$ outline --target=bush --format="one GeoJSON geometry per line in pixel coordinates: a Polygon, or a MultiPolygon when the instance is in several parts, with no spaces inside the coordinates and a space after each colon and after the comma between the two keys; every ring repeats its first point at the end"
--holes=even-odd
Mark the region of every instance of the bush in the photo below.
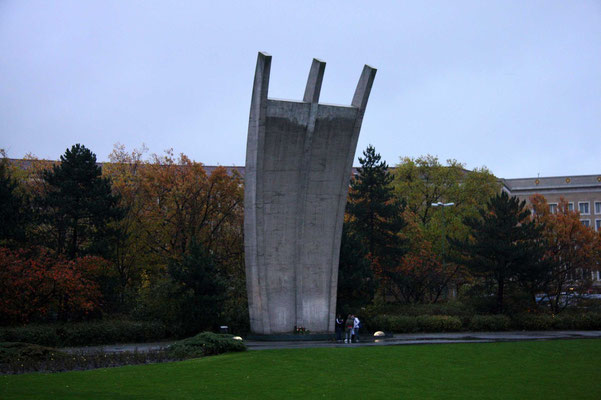
{"type": "Polygon", "coordinates": [[[458,331],[462,329],[462,324],[461,320],[457,317],[440,315],[433,315],[431,316],[423,315],[417,317],[417,324],[420,331],[427,332],[441,332],[458,331]]]}
{"type": "Polygon", "coordinates": [[[237,352],[246,350],[245,344],[239,340],[234,340],[232,335],[224,334],[218,334],[210,332],[203,332],[195,336],[176,342],[167,349],[175,358],[183,358],[198,357],[221,354],[228,352],[237,352]]]}
{"type": "Polygon", "coordinates": [[[553,319],[553,328],[563,330],[596,330],[601,329],[601,314],[597,313],[587,313],[583,314],[562,314],[556,315],[553,319]]]}
{"type": "Polygon", "coordinates": [[[510,318],[504,315],[474,315],[469,322],[469,330],[476,331],[504,331],[509,329],[511,325],[511,321],[510,318]]]}
{"type": "Polygon", "coordinates": [[[412,333],[418,331],[419,329],[418,323],[416,317],[410,316],[399,315],[395,316],[389,316],[390,331],[398,333],[412,333]]]}
{"type": "Polygon", "coordinates": [[[541,330],[549,330],[553,328],[554,324],[554,318],[552,315],[540,314],[523,314],[513,317],[512,324],[514,328],[522,330],[530,330],[534,331],[541,330]]]}
{"type": "Polygon", "coordinates": [[[146,342],[165,338],[166,334],[165,326],[158,322],[144,322],[120,320],[107,320],[82,323],[49,324],[41,325],[28,325],[20,327],[0,328],[0,341],[13,342],[22,342],[55,347],[84,346],[133,342],[146,342]]]}
{"type": "Polygon", "coordinates": [[[418,317],[401,315],[380,315],[371,318],[370,323],[371,330],[380,330],[398,333],[429,332],[440,332],[457,331],[461,330],[462,325],[461,318],[442,315],[422,315],[418,317]]]}

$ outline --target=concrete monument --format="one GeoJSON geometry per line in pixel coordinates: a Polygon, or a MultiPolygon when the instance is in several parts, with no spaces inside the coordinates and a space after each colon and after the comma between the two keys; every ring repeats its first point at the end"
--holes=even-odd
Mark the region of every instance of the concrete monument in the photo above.
{"type": "Polygon", "coordinates": [[[251,329],[254,334],[291,333],[295,327],[303,327],[313,332],[334,332],[339,254],[346,199],[359,132],[376,70],[366,65],[363,70],[350,107],[318,103],[326,63],[314,58],[302,101],[268,99],[271,56],[264,53],[259,53],[256,67],[250,112],[245,173],[245,251],[246,273],[251,329]]]}

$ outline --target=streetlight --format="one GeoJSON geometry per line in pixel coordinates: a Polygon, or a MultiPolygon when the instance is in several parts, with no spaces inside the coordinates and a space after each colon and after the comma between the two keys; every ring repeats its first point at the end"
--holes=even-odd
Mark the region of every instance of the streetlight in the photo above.
{"type": "Polygon", "coordinates": [[[448,203],[438,202],[436,203],[431,203],[432,208],[433,207],[442,207],[442,262],[443,272],[445,269],[445,240],[446,242],[445,235],[445,220],[444,211],[445,207],[455,206],[453,202],[448,203]]]}

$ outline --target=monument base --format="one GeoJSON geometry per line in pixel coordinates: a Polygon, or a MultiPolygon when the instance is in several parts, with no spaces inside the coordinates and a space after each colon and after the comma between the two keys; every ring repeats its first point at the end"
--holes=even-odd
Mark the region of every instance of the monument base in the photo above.
{"type": "Polygon", "coordinates": [[[301,334],[287,334],[283,333],[281,334],[271,334],[267,335],[263,334],[250,334],[244,339],[255,341],[287,341],[285,342],[294,341],[331,341],[335,340],[335,333],[323,333],[301,334]]]}

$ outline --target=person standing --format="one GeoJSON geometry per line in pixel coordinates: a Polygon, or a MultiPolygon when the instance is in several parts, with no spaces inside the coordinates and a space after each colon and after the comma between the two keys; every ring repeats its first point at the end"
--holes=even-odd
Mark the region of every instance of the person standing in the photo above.
{"type": "Polygon", "coordinates": [[[359,342],[359,337],[360,321],[358,317],[356,316],[355,315],[353,322],[353,326],[354,340],[355,342],[359,342]]]}
{"type": "Polygon", "coordinates": [[[351,314],[349,314],[345,323],[346,333],[345,339],[345,343],[351,343],[353,331],[354,323],[354,316],[351,314]]]}
{"type": "Polygon", "coordinates": [[[342,341],[342,338],[344,330],[344,322],[345,322],[341,315],[339,314],[336,319],[335,322],[336,341],[342,341]]]}

